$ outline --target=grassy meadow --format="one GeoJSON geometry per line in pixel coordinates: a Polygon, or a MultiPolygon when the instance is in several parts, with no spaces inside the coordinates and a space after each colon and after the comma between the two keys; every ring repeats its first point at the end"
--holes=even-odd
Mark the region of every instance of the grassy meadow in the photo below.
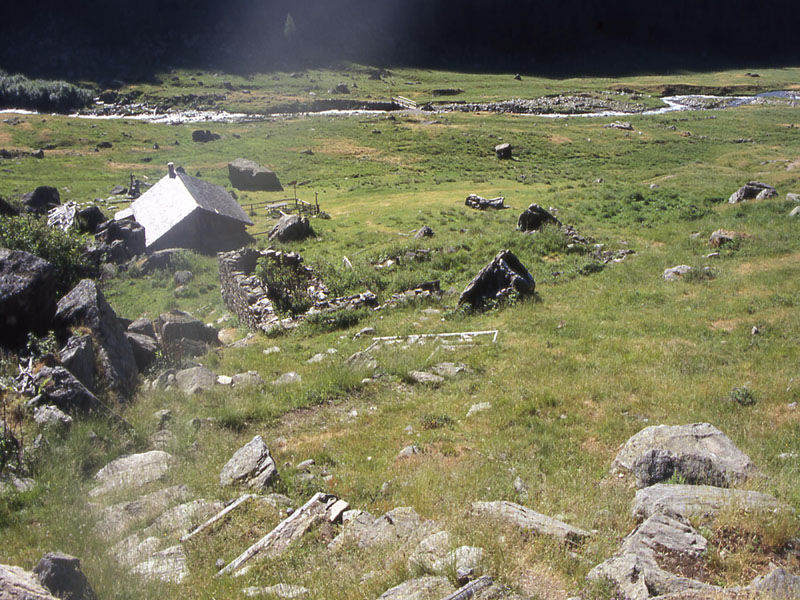
{"type": "MultiPolygon", "coordinates": [[[[0,563],[32,567],[44,552],[58,550],[79,556],[100,598],[230,598],[249,585],[298,584],[310,588],[310,598],[372,599],[411,575],[405,561],[391,551],[328,553],[329,531],[317,530],[281,557],[260,562],[243,578],[214,578],[216,559],[231,560],[283,518],[265,509],[244,513],[186,545],[192,575],[180,586],[146,584],[115,564],[94,532],[85,497],[97,470],[115,456],[148,449],[157,409],[171,409],[175,439],[169,450],[178,460],[169,483],[186,484],[196,498],[232,500],[240,491],[219,488],[219,470],[236,450],[257,434],[266,439],[281,474],[276,490],[300,506],[316,491],[327,491],[376,516],[403,505],[447,528],[456,543],[484,547],[489,573],[528,598],[563,600],[571,596],[606,597],[610,591],[584,583],[588,570],[614,553],[634,524],[628,508],[636,490],[607,472],[620,444],[647,425],[709,422],[727,434],[755,463],[761,474],[747,483],[800,509],[800,320],[800,219],[793,219],[787,193],[800,191],[800,111],[782,102],[723,110],[626,117],[634,131],[604,127],[619,118],[563,118],[461,113],[286,117],[236,124],[155,125],[133,120],[79,119],[54,115],[0,115],[0,149],[44,150],[44,158],[0,159],[0,197],[13,198],[42,184],[58,187],[63,201],[100,199],[108,214],[127,204],[107,194],[133,176],[155,183],[170,161],[228,188],[227,163],[241,155],[274,169],[286,192],[237,192],[261,248],[274,221],[256,203],[291,197],[293,180],[300,198],[318,202],[331,219],[311,219],[316,237],[280,247],[299,252],[341,294],[371,289],[382,300],[425,281],[440,279],[443,296],[327,323],[315,319],[286,334],[254,337],[250,346],[215,350],[200,361],[222,376],[255,369],[268,382],[291,370],[303,376],[299,385],[225,388],[194,396],[144,389],[121,411],[133,427],[128,432],[95,420],[79,421],[66,439],[50,439],[36,465],[34,491],[0,496],[0,563]],[[456,308],[458,295],[471,278],[502,248],[512,249],[537,280],[536,296],[479,313],[456,308]],[[507,499],[594,532],[590,542],[568,548],[467,516],[470,502],[507,499]],[[378,336],[498,330],[497,340],[451,351],[430,344],[376,352],[381,378],[346,359],[371,344],[370,336],[353,337],[362,327],[374,327],[378,336]],[[558,217],[605,250],[634,250],[623,262],[604,264],[589,251],[571,248],[555,228],[531,235],[514,231],[519,213],[533,202],[556,209],[558,217]],[[408,374],[445,361],[464,363],[468,371],[437,385],[417,384],[408,374]],[[750,179],[776,186],[778,198],[729,205],[727,197],[750,179]],[[478,212],[463,205],[468,194],[505,197],[510,210],[478,212]],[[709,235],[721,227],[744,235],[710,259],[709,235]],[[664,281],[662,270],[684,263],[695,270],[681,281],[664,281]],[[202,127],[222,135],[216,142],[193,143],[190,132],[202,127]],[[513,144],[515,160],[499,161],[492,148],[503,141],[513,144]],[[313,457],[318,476],[309,482],[294,465],[313,457]],[[413,233],[425,224],[435,231],[433,238],[416,240],[413,233]],[[756,403],[735,402],[740,387],[748,387],[756,403]],[[335,350],[322,364],[305,361],[328,348],[335,350]],[[396,455],[413,443],[421,452],[404,460],[396,455]],[[466,418],[471,405],[484,402],[492,407],[466,418]],[[373,265],[398,256],[395,266],[377,271],[373,265]]],[[[426,102],[436,87],[466,90],[453,99],[478,100],[624,89],[655,96],[667,85],[730,86],[790,89],[800,87],[800,69],[762,71],[756,80],[734,72],[559,81],[525,77],[395,70],[391,92],[426,102]]],[[[196,278],[177,294],[171,273],[121,272],[103,283],[104,293],[119,315],[132,319],[176,308],[246,335],[220,298],[215,257],[186,252],[183,259],[196,278]]],[[[137,86],[145,94],[211,93],[228,80],[235,90],[217,108],[255,113],[308,95],[305,87],[357,82],[351,97],[383,99],[388,83],[369,80],[369,67],[341,71],[262,74],[248,78],[203,72],[163,74],[164,88],[137,86]]],[[[774,552],[800,533],[796,518],[778,523],[728,514],[710,526],[709,582],[738,586],[765,572],[774,552]],[[733,542],[722,534],[733,526],[743,534],[733,542]]],[[[781,563],[797,572],[797,558],[781,563]]]]}

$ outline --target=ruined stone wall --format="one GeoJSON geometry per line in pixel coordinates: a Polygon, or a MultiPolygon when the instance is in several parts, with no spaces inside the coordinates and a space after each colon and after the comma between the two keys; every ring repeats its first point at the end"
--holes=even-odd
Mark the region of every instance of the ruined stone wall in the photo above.
{"type": "Polygon", "coordinates": [[[296,326],[305,316],[281,319],[276,313],[265,284],[253,274],[260,258],[264,257],[278,264],[289,265],[303,272],[308,279],[308,293],[315,303],[306,314],[311,314],[377,306],[377,297],[369,291],[352,296],[332,299],[328,298],[328,290],[324,283],[316,278],[312,269],[302,264],[302,257],[295,253],[285,253],[269,249],[262,252],[251,248],[243,248],[236,251],[219,253],[218,257],[221,291],[224,303],[230,311],[238,316],[239,320],[251,330],[267,332],[278,326],[286,328],[296,326]]]}

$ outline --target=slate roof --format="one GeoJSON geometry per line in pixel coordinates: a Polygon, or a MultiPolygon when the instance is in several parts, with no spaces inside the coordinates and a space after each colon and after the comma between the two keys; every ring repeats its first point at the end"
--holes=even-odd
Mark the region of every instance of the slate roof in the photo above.
{"type": "Polygon", "coordinates": [[[136,221],[145,227],[146,247],[150,246],[194,212],[200,210],[239,221],[246,225],[253,224],[241,207],[223,187],[212,184],[178,171],[174,176],[166,175],[133,203],[130,207],[136,221]]]}

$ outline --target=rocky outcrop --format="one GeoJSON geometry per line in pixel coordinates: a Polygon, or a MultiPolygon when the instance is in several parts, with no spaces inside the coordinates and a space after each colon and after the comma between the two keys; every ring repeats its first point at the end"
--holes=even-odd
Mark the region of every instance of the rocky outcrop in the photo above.
{"type": "Polygon", "coordinates": [[[446,577],[442,576],[426,576],[406,581],[385,591],[377,600],[439,600],[444,597],[449,595],[456,590],[446,577]]]}
{"type": "Polygon", "coordinates": [[[475,307],[481,306],[488,300],[497,300],[508,297],[514,293],[522,296],[534,294],[535,288],[535,282],[532,276],[513,253],[509,250],[501,250],[489,264],[480,271],[466,287],[460,296],[458,304],[469,304],[475,307]]]}
{"type": "Polygon", "coordinates": [[[769,198],[776,197],[778,194],[775,188],[765,183],[752,181],[745,184],[730,196],[728,202],[733,204],[748,200],[763,200],[769,198]]]}
{"type": "Polygon", "coordinates": [[[250,442],[238,450],[223,468],[220,474],[220,485],[224,487],[236,484],[244,484],[256,490],[266,489],[277,477],[278,473],[275,463],[271,456],[268,448],[261,436],[255,436],[250,442]]]}
{"type": "Polygon", "coordinates": [[[142,225],[131,219],[125,220],[108,220],[98,226],[95,236],[98,246],[97,251],[100,255],[102,261],[117,264],[125,263],[136,256],[144,254],[146,247],[145,229],[142,225]]]}
{"type": "Polygon", "coordinates": [[[688,265],[679,265],[674,267],[665,269],[662,275],[664,280],[669,281],[675,281],[679,280],[687,274],[692,271],[692,267],[688,265]]]}
{"type": "Polygon", "coordinates": [[[128,341],[132,350],[138,370],[142,373],[155,362],[160,348],[158,342],[152,337],[128,331],[124,334],[128,341]]]}
{"type": "Polygon", "coordinates": [[[172,456],[162,451],[155,450],[143,453],[124,456],[114,460],[98,471],[94,478],[97,484],[89,493],[90,497],[95,498],[103,496],[111,492],[133,486],[143,486],[161,479],[168,473],[174,460],[172,456]]]}
{"type": "Polygon", "coordinates": [[[647,427],[629,439],[620,450],[612,464],[612,472],[632,473],[638,487],[646,487],[666,480],[675,475],[690,484],[705,484],[722,487],[732,486],[742,482],[756,470],[750,459],[734,445],[732,441],[720,431],[708,423],[698,423],[682,426],[669,426],[663,425],[647,427]]]}
{"type": "Polygon", "coordinates": [[[95,527],[98,535],[108,538],[115,538],[124,533],[135,524],[152,518],[176,504],[188,500],[190,492],[186,486],[172,486],[145,495],[133,500],[111,505],[100,510],[95,527]]]}
{"type": "Polygon", "coordinates": [[[763,512],[772,513],[792,513],[792,508],[767,494],[753,491],[731,489],[702,485],[657,484],[637,491],[633,504],[632,513],[637,520],[642,520],[659,513],[681,519],[712,518],[724,510],[736,510],[755,513],[763,512]]]}
{"type": "Polygon", "coordinates": [[[259,164],[253,161],[242,158],[238,158],[228,164],[229,180],[235,189],[253,191],[282,191],[283,188],[277,176],[274,172],[259,164]]]}
{"type": "Polygon", "coordinates": [[[59,352],[59,355],[62,365],[67,369],[89,390],[93,390],[95,386],[96,365],[95,360],[94,345],[91,335],[74,335],[69,338],[64,346],[59,352]]]}
{"type": "Polygon", "coordinates": [[[365,511],[357,510],[349,511],[343,515],[343,527],[340,534],[327,546],[332,550],[337,550],[347,543],[352,543],[361,548],[372,548],[378,546],[393,544],[417,544],[423,539],[433,533],[438,529],[433,521],[423,521],[412,507],[398,507],[377,518],[365,511]]]}
{"type": "Polygon", "coordinates": [[[212,347],[220,345],[217,329],[212,326],[208,326],[188,313],[178,310],[172,310],[167,313],[162,313],[153,325],[165,354],[177,359],[185,355],[196,356],[205,354],[212,347]]]}
{"type": "Polygon", "coordinates": [[[27,252],[0,248],[0,346],[18,348],[26,343],[28,333],[41,334],[45,333],[49,327],[56,310],[56,282],[54,269],[50,263],[27,252]]]}
{"type": "Polygon", "coordinates": [[[589,532],[572,526],[553,518],[536,512],[526,507],[507,501],[495,501],[493,502],[473,502],[471,507],[470,514],[477,517],[495,519],[509,523],[523,530],[539,535],[549,536],[565,542],[578,543],[591,536],[589,532]]]}
{"type": "Polygon", "coordinates": [[[59,366],[52,367],[44,366],[35,373],[33,380],[39,391],[39,399],[45,404],[50,404],[67,413],[81,413],[97,411],[105,412],[106,408],[93,393],[84,386],[74,375],[64,368],[59,366]]]}
{"type": "Polygon", "coordinates": [[[271,241],[275,240],[283,243],[302,240],[310,236],[314,233],[307,217],[302,217],[298,215],[283,215],[270,231],[267,238],[271,241]]]}
{"type": "Polygon", "coordinates": [[[63,331],[71,327],[85,326],[90,330],[97,349],[101,375],[109,389],[123,397],[130,397],[134,391],[137,369],[134,354],[124,334],[124,330],[115,313],[105,299],[96,282],[87,279],[82,281],[58,302],[54,324],[63,331]]]}

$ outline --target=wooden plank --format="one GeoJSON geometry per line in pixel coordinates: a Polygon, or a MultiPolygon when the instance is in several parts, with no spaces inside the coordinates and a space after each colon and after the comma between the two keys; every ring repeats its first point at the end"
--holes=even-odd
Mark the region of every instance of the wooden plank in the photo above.
{"type": "Polygon", "coordinates": [[[196,535],[222,519],[238,507],[249,499],[257,497],[255,494],[244,494],[235,501],[226,507],[221,511],[193,530],[185,535],[179,540],[183,543],[189,540],[196,535]]]}

